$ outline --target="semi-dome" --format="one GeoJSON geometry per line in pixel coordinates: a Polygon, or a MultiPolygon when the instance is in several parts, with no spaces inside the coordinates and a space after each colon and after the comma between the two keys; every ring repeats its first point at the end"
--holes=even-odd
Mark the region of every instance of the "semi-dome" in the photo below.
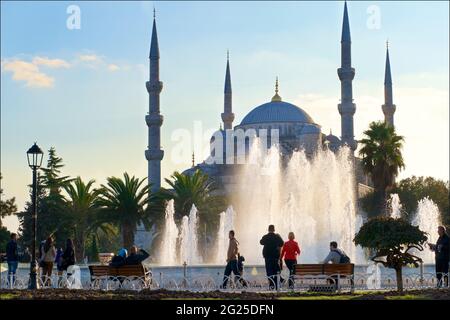
{"type": "Polygon", "coordinates": [[[282,101],[271,101],[271,102],[263,104],[255,108],[246,115],[242,121],[241,125],[255,124],[260,123],[285,122],[312,123],[315,123],[312,119],[305,111],[298,107],[293,104],[282,101]]]}

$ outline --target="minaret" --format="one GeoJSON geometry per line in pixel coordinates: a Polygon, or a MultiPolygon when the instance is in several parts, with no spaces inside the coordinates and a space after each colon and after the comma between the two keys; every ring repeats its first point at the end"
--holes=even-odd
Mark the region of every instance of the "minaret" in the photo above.
{"type": "Polygon", "coordinates": [[[353,116],[356,110],[356,106],[353,102],[352,84],[355,74],[355,70],[351,65],[351,40],[350,31],[347,8],[347,4],[345,1],[343,20],[341,42],[341,67],[337,70],[339,78],[341,82],[341,102],[338,106],[338,109],[341,116],[341,139],[343,144],[347,144],[354,152],[358,144],[354,139],[354,133],[353,116]]]}
{"type": "Polygon", "coordinates": [[[160,113],[160,95],[163,85],[161,81],[159,81],[159,50],[156,25],[155,16],[155,10],[154,13],[153,26],[150,51],[149,57],[150,61],[150,72],[149,81],[146,82],[146,87],[149,94],[149,113],[145,118],[148,128],[148,148],[145,152],[145,156],[148,162],[148,183],[152,185],[151,190],[154,192],[160,189],[161,185],[161,160],[163,159],[164,153],[161,149],[160,138],[160,128],[163,122],[163,117],[160,113]]]}
{"type": "Polygon", "coordinates": [[[229,53],[227,50],[227,57],[226,74],[225,78],[224,97],[224,111],[221,115],[221,117],[224,123],[224,128],[225,130],[230,129],[232,129],[232,125],[234,118],[234,114],[232,111],[232,96],[231,79],[229,61],[229,53]]]}
{"type": "Polygon", "coordinates": [[[391,126],[394,126],[394,114],[396,110],[396,106],[393,103],[393,98],[392,83],[390,63],[388,41],[386,44],[386,62],[385,69],[384,90],[385,102],[382,106],[382,110],[384,114],[385,118],[385,123],[391,126]]]}

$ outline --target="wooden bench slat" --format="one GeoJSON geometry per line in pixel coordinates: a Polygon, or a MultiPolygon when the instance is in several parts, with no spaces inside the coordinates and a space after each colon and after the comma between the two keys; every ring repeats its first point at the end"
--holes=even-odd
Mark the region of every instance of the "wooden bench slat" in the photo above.
{"type": "Polygon", "coordinates": [[[139,277],[144,277],[147,275],[147,271],[143,265],[127,265],[119,267],[105,266],[102,265],[98,266],[94,265],[89,267],[89,271],[90,269],[91,276],[95,277],[104,276],[109,276],[134,277],[132,276],[139,277]]]}

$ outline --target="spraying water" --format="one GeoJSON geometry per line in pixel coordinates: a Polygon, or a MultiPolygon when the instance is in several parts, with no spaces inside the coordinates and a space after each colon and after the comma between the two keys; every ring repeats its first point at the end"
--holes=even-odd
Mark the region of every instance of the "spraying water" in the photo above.
{"type": "Polygon", "coordinates": [[[355,187],[353,163],[348,148],[343,148],[336,154],[328,150],[318,150],[316,154],[310,157],[303,151],[295,151],[288,160],[282,158],[278,149],[274,146],[267,152],[260,148],[259,142],[257,138],[250,149],[249,163],[243,166],[238,187],[236,201],[238,213],[235,226],[240,244],[240,250],[250,264],[263,262],[259,241],[266,232],[269,224],[275,224],[276,230],[283,238],[287,238],[288,232],[293,231],[302,249],[299,263],[316,263],[325,257],[329,249],[329,242],[335,240],[354,261],[355,255],[355,247],[352,241],[355,234],[355,187]]]}
{"type": "Polygon", "coordinates": [[[198,252],[198,225],[197,208],[193,205],[192,205],[189,216],[184,216],[182,220],[180,236],[180,263],[186,262],[189,265],[198,264],[201,262],[201,258],[198,252]]]}
{"type": "Polygon", "coordinates": [[[234,229],[234,225],[235,213],[233,207],[229,206],[226,211],[220,213],[220,218],[219,227],[217,235],[217,255],[215,261],[216,264],[223,264],[226,259],[227,252],[228,246],[228,239],[229,239],[228,235],[229,231],[234,229]]]}
{"type": "Polygon", "coordinates": [[[391,194],[390,197],[389,202],[389,206],[391,210],[390,215],[391,218],[397,219],[402,217],[401,210],[402,212],[402,206],[400,202],[400,198],[399,198],[398,194],[391,194]]]}
{"type": "Polygon", "coordinates": [[[161,265],[174,265],[176,261],[176,254],[177,240],[179,232],[174,219],[174,200],[170,200],[166,206],[165,215],[164,233],[163,234],[160,250],[159,251],[161,255],[159,260],[161,265]]]}
{"type": "MultiPolygon", "coordinates": [[[[416,213],[411,223],[416,226],[418,226],[423,231],[427,233],[428,238],[427,243],[435,244],[438,238],[437,229],[441,223],[439,210],[436,204],[430,199],[426,197],[419,201],[416,213]]],[[[434,252],[430,251],[426,245],[425,248],[422,252],[417,253],[419,257],[423,258],[424,263],[434,263],[434,252]]]]}

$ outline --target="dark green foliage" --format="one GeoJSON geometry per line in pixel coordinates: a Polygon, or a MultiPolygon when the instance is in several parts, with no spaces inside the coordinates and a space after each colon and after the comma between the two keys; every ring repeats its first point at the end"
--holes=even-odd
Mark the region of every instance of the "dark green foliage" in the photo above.
{"type": "Polygon", "coordinates": [[[417,209],[418,201],[426,197],[432,200],[438,207],[441,214],[442,221],[448,226],[450,226],[449,194],[449,181],[445,182],[431,177],[419,177],[414,176],[402,180],[393,188],[392,193],[398,194],[404,210],[408,216],[414,213],[417,209]]]}
{"type": "Polygon", "coordinates": [[[4,253],[6,250],[6,246],[7,244],[10,240],[10,232],[4,227],[0,226],[0,253],[4,253]]]}
{"type": "Polygon", "coordinates": [[[183,216],[188,215],[193,204],[198,208],[205,206],[208,202],[211,193],[214,189],[213,183],[206,174],[202,173],[200,170],[196,170],[193,175],[185,175],[178,172],[174,172],[171,177],[172,180],[169,179],[165,179],[168,184],[173,188],[173,191],[168,192],[168,197],[175,200],[175,206],[176,218],[179,219],[183,216]]]}
{"type": "Polygon", "coordinates": [[[377,204],[376,208],[377,214],[382,214],[385,210],[387,192],[392,187],[399,172],[405,166],[401,152],[403,141],[403,137],[396,134],[394,127],[387,125],[383,122],[372,122],[368,130],[364,131],[365,138],[360,141],[361,147],[359,154],[362,158],[362,166],[365,173],[370,175],[375,187],[375,200],[377,204]]]}
{"type": "MultiPolygon", "coordinates": [[[[2,226],[2,219],[8,216],[13,214],[17,212],[17,207],[15,203],[15,198],[12,198],[4,200],[2,199],[3,191],[3,190],[0,185],[0,229],[2,226]]],[[[1,182],[2,176],[0,172],[0,183],[1,185],[1,182]]]]}
{"type": "Polygon", "coordinates": [[[95,204],[101,208],[99,215],[101,221],[113,224],[119,227],[122,233],[123,247],[130,248],[133,244],[137,225],[142,223],[148,230],[151,224],[149,213],[145,208],[149,200],[149,187],[143,183],[147,180],[134,177],[130,177],[127,173],[124,173],[124,179],[113,177],[108,177],[106,185],[102,185],[99,196],[95,204]]]}
{"type": "Polygon", "coordinates": [[[92,235],[87,242],[87,248],[88,246],[87,252],[88,260],[91,262],[98,262],[99,260],[99,249],[97,243],[97,237],[94,235],[92,235]]]}
{"type": "Polygon", "coordinates": [[[403,291],[402,274],[402,267],[408,265],[414,265],[416,268],[422,260],[410,252],[411,248],[421,251],[423,250],[423,245],[427,239],[426,233],[422,231],[417,227],[413,226],[403,219],[395,219],[388,217],[377,217],[371,219],[361,227],[354,240],[355,244],[365,248],[372,249],[375,253],[371,259],[375,262],[383,264],[386,268],[392,268],[396,270],[398,291],[403,291]]]}

